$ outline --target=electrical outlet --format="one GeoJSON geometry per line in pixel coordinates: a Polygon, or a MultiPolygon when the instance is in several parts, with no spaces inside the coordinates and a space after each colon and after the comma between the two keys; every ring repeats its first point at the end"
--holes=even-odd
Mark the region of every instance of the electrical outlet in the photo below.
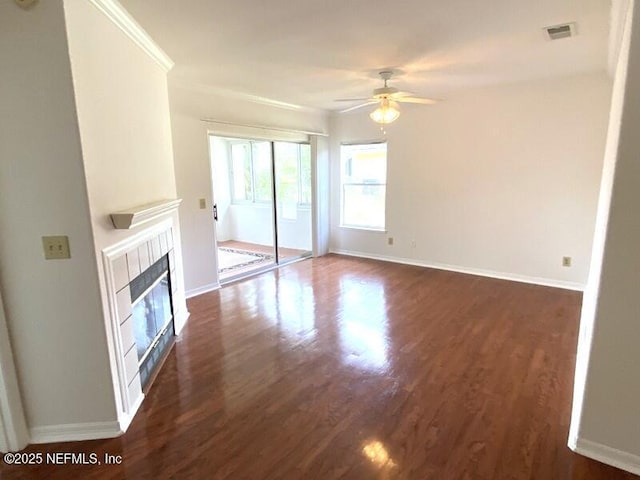
{"type": "Polygon", "coordinates": [[[388,238],[387,242],[389,246],[392,246],[394,243],[394,238],[392,237],[388,237],[388,238]]]}
{"type": "Polygon", "coordinates": [[[412,240],[411,241],[411,248],[416,248],[416,240],[414,239],[412,240]]]}
{"type": "Polygon", "coordinates": [[[69,244],[68,236],[43,236],[42,240],[45,258],[46,260],[57,259],[66,259],[71,258],[69,244]]]}
{"type": "Polygon", "coordinates": [[[565,255],[562,259],[562,266],[565,267],[571,267],[572,261],[572,257],[566,256],[565,255]]]}
{"type": "Polygon", "coordinates": [[[199,201],[199,208],[202,209],[206,209],[206,199],[204,198],[200,198],[199,201]]]}

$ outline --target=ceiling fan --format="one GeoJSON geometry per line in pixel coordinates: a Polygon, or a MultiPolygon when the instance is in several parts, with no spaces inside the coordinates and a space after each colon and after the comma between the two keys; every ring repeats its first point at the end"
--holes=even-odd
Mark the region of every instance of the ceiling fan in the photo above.
{"type": "Polygon", "coordinates": [[[344,113],[375,104],[379,104],[378,108],[371,112],[370,116],[376,123],[387,124],[393,122],[399,117],[398,103],[412,103],[430,105],[438,102],[437,100],[428,98],[418,97],[408,92],[399,91],[397,88],[388,86],[387,82],[393,75],[393,71],[389,70],[383,70],[378,73],[384,82],[384,87],[373,89],[373,95],[368,98],[339,99],[335,101],[343,102],[365,101],[365,102],[340,111],[340,113],[344,113]]]}

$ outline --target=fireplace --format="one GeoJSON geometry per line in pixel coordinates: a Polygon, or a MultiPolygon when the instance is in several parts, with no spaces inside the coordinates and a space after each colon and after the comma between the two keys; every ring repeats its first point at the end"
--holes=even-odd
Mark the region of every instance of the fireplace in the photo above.
{"type": "MultiPolygon", "coordinates": [[[[137,232],[130,235],[103,251],[103,259],[107,297],[109,304],[108,333],[110,356],[114,386],[119,393],[116,397],[120,429],[125,431],[150,388],[154,378],[184,325],[189,314],[186,305],[181,269],[177,216],[171,211],[163,213],[164,217],[154,219],[155,223],[148,225],[151,221],[148,217],[140,218],[141,213],[117,215],[138,218],[137,232]],[[143,228],[139,228],[142,221],[143,228]]],[[[169,202],[175,210],[178,202],[169,202]]],[[[141,212],[147,212],[151,209],[145,207],[141,212]]]]}
{"type": "Polygon", "coordinates": [[[129,286],[132,303],[132,321],[142,389],[146,388],[156,372],[173,343],[174,331],[171,281],[169,266],[169,258],[166,254],[130,282],[129,286]]]}

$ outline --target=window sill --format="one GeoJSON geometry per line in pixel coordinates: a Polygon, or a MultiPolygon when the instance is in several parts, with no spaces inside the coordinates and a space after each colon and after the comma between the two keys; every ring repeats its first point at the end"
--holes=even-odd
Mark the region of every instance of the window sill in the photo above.
{"type": "Polygon", "coordinates": [[[387,233],[387,232],[386,228],[366,227],[362,226],[340,225],[339,224],[339,228],[349,230],[354,230],[370,232],[375,233],[387,233]]]}

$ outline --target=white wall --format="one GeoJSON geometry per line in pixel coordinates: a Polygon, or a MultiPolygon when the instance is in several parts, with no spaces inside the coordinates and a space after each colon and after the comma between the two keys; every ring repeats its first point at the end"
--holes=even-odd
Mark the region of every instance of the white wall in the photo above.
{"type": "MultiPolygon", "coordinates": [[[[105,321],[108,312],[102,267],[101,249],[135,233],[113,231],[108,213],[176,195],[165,71],[152,60],[90,2],[82,0],[51,0],[24,11],[12,2],[0,3],[0,59],[2,63],[0,101],[3,111],[0,122],[0,258],[0,282],[26,416],[32,440],[116,434],[119,428],[105,321]],[[40,236],[49,234],[69,235],[71,254],[70,260],[44,261],[40,236]]],[[[176,305],[186,313],[184,300],[176,305]]]]}
{"type": "Polygon", "coordinates": [[[611,83],[604,73],[489,88],[456,94],[432,107],[402,106],[399,121],[387,127],[388,150],[387,233],[378,233],[339,228],[339,143],[382,138],[380,130],[367,116],[368,112],[334,117],[331,128],[332,184],[332,250],[403,259],[410,262],[579,288],[586,283],[604,146],[611,83]],[[561,267],[562,256],[572,256],[572,268],[561,267]],[[387,236],[394,236],[394,246],[387,246],[387,236]]]}
{"type": "Polygon", "coordinates": [[[271,204],[232,204],[229,209],[228,216],[230,227],[231,238],[239,241],[253,243],[260,245],[273,246],[274,242],[273,213],[273,208],[271,204]]]}
{"type": "Polygon", "coordinates": [[[13,353],[9,337],[1,291],[0,292],[0,452],[19,450],[25,447],[29,440],[29,436],[21,397],[17,377],[13,353]]]}
{"type": "Polygon", "coordinates": [[[228,142],[224,139],[219,137],[209,136],[212,173],[214,202],[217,204],[217,210],[218,220],[216,223],[216,235],[218,241],[224,241],[233,239],[232,226],[232,216],[230,215],[231,197],[229,162],[230,151],[228,142]]]}
{"type": "Polygon", "coordinates": [[[569,445],[580,453],[628,470],[640,475],[640,416],[639,411],[640,385],[638,340],[640,336],[640,248],[640,217],[637,212],[640,201],[640,139],[638,132],[640,125],[640,92],[637,88],[640,78],[640,10],[631,3],[623,37],[614,85],[610,122],[589,283],[585,292],[577,358],[574,404],[569,445]]]}
{"type": "Polygon", "coordinates": [[[217,287],[217,269],[214,246],[214,227],[210,207],[212,203],[211,173],[208,137],[209,132],[231,137],[236,131],[238,137],[261,138],[261,129],[242,128],[202,122],[203,117],[234,123],[258,125],[284,129],[326,132],[328,128],[326,116],[318,112],[278,108],[235,98],[222,97],[205,89],[191,89],[172,82],[170,77],[169,87],[176,179],[178,194],[184,201],[181,211],[181,223],[186,291],[191,295],[217,287]],[[207,209],[199,209],[199,198],[207,199],[207,209]]]}
{"type": "MultiPolygon", "coordinates": [[[[105,316],[109,316],[101,253],[103,249],[133,235],[137,231],[115,230],[109,217],[111,213],[157,201],[176,197],[166,71],[137,45],[105,15],[86,0],[65,0],[69,45],[91,217],[105,316]]],[[[181,282],[181,268],[178,237],[176,255],[177,281],[181,282]]],[[[176,317],[182,318],[186,309],[184,302],[175,301],[176,317]]]]}
{"type": "Polygon", "coordinates": [[[280,205],[278,207],[278,241],[279,247],[296,249],[312,252],[312,212],[310,207],[291,205],[291,217],[286,217],[285,210],[287,207],[280,205]]]}
{"type": "Polygon", "coordinates": [[[68,54],[62,0],[48,0],[26,12],[12,2],[0,2],[0,104],[3,110],[0,118],[0,280],[10,335],[28,424],[33,429],[54,425],[113,420],[116,413],[107,358],[107,348],[90,220],[68,54]],[[72,258],[68,260],[45,261],[42,250],[41,235],[68,235],[72,258]]]}
{"type": "Polygon", "coordinates": [[[329,159],[329,143],[327,137],[314,136],[311,140],[312,180],[314,195],[313,202],[316,208],[312,210],[312,247],[314,256],[320,256],[329,253],[330,236],[331,224],[330,220],[331,198],[331,167],[329,159]]]}
{"type": "MultiPolygon", "coordinates": [[[[273,209],[271,204],[232,204],[229,209],[227,218],[230,225],[230,239],[262,245],[273,245],[273,209]]],[[[310,207],[297,207],[295,220],[282,218],[278,218],[278,241],[279,247],[312,251],[311,211],[310,207]]]]}

